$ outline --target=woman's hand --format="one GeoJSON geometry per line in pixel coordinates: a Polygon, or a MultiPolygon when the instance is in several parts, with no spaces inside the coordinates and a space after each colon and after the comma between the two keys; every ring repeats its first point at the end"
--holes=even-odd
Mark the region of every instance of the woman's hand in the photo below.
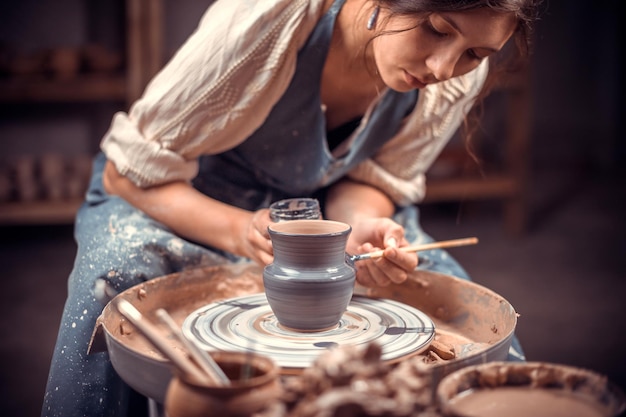
{"type": "Polygon", "coordinates": [[[243,250],[246,254],[245,256],[263,266],[273,262],[273,252],[270,238],[267,229],[271,221],[269,214],[269,209],[262,209],[253,213],[250,219],[246,232],[243,246],[243,250]]]}
{"type": "Polygon", "coordinates": [[[390,217],[394,214],[395,206],[386,194],[377,188],[350,180],[345,179],[331,186],[327,196],[326,213],[328,218],[344,222],[352,225],[352,232],[348,241],[347,252],[353,254],[365,253],[374,250],[384,249],[384,257],[354,262],[357,270],[357,281],[364,286],[384,286],[392,283],[400,283],[406,280],[410,272],[416,268],[418,262],[416,253],[407,253],[397,250],[398,247],[407,246],[403,227],[393,221],[390,217]]]}
{"type": "Polygon", "coordinates": [[[367,218],[352,224],[353,229],[348,241],[347,249],[349,253],[354,254],[366,253],[376,250],[384,249],[384,255],[379,258],[356,261],[355,266],[357,270],[357,280],[360,284],[368,287],[377,286],[385,286],[391,283],[402,283],[408,278],[408,274],[416,268],[418,261],[416,253],[407,253],[397,250],[398,247],[409,245],[404,236],[404,228],[388,218],[367,218]]]}

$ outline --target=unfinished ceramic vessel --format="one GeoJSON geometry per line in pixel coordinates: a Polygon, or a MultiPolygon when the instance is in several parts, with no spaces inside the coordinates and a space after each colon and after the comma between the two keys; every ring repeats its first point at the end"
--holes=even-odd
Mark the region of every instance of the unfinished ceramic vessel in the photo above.
{"type": "Polygon", "coordinates": [[[355,276],[355,269],[346,263],[345,248],[351,228],[348,224],[326,220],[295,220],[270,225],[269,230],[274,252],[274,262],[263,269],[263,281],[268,302],[279,323],[287,328],[304,331],[320,331],[336,326],[347,308],[354,290],[355,276]]]}
{"type": "Polygon", "coordinates": [[[219,385],[202,385],[178,375],[173,378],[169,384],[166,395],[165,410],[168,417],[229,417],[248,416],[269,408],[279,397],[282,391],[279,377],[278,366],[268,357],[248,352],[212,352],[211,356],[232,382],[227,386],[219,385]]]}

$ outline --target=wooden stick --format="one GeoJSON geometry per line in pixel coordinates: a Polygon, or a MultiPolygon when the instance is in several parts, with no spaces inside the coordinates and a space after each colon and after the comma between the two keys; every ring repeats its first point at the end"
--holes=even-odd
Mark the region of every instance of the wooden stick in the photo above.
{"type": "Polygon", "coordinates": [[[182,372],[188,377],[192,378],[198,382],[205,384],[210,382],[205,374],[189,359],[171,346],[171,342],[165,337],[157,327],[144,318],[142,314],[127,300],[121,299],[116,302],[117,308],[121,314],[129,320],[152,344],[182,372]]]}
{"type": "MultiPolygon", "coordinates": [[[[475,237],[469,237],[471,238],[466,238],[435,242],[418,245],[402,247],[397,249],[404,252],[416,252],[434,249],[456,247],[461,246],[472,245],[478,243],[478,239],[475,237]]],[[[368,253],[350,256],[350,260],[355,261],[378,258],[383,256],[385,250],[379,250],[368,253]]]]}
{"type": "Polygon", "coordinates": [[[191,356],[208,376],[218,385],[230,385],[230,380],[219,366],[208,353],[198,347],[193,341],[188,339],[182,332],[169,314],[164,309],[160,308],[156,312],[157,317],[168,327],[173,335],[184,344],[184,346],[188,349],[191,356]]]}

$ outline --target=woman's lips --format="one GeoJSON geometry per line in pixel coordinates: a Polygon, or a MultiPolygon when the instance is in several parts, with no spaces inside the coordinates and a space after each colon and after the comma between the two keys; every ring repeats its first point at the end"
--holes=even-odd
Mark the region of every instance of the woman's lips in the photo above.
{"type": "Polygon", "coordinates": [[[426,87],[426,84],[421,82],[419,79],[413,76],[405,70],[404,69],[404,74],[405,82],[411,87],[415,89],[420,89],[426,87]]]}

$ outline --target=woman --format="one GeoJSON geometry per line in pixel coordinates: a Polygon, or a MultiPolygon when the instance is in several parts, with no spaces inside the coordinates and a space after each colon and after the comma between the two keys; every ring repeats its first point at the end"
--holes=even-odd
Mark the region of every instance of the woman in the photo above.
{"type": "MultiPolygon", "coordinates": [[[[279,0],[260,2],[225,0],[212,4],[197,29],[127,113],[116,114],[95,161],[91,185],[76,222],[77,255],[46,392],[42,415],[124,415],[128,407],[128,388],[116,375],[105,354],[85,354],[94,324],[103,307],[97,284],[103,281],[118,292],[154,277],[209,264],[250,261],[263,265],[272,261],[272,249],[266,230],[270,221],[267,208],[271,202],[289,197],[314,196],[321,201],[325,218],[347,222],[353,227],[347,249],[351,254],[384,248],[385,257],[358,263],[357,280],[368,287],[403,281],[418,264],[415,254],[403,253],[395,248],[430,239],[420,230],[415,205],[424,195],[424,173],[462,122],[485,86],[490,60],[514,36],[523,47],[539,0],[467,0],[451,1],[385,0],[279,0]]],[[[467,278],[462,268],[443,251],[432,251],[421,267],[467,278]]]]}

